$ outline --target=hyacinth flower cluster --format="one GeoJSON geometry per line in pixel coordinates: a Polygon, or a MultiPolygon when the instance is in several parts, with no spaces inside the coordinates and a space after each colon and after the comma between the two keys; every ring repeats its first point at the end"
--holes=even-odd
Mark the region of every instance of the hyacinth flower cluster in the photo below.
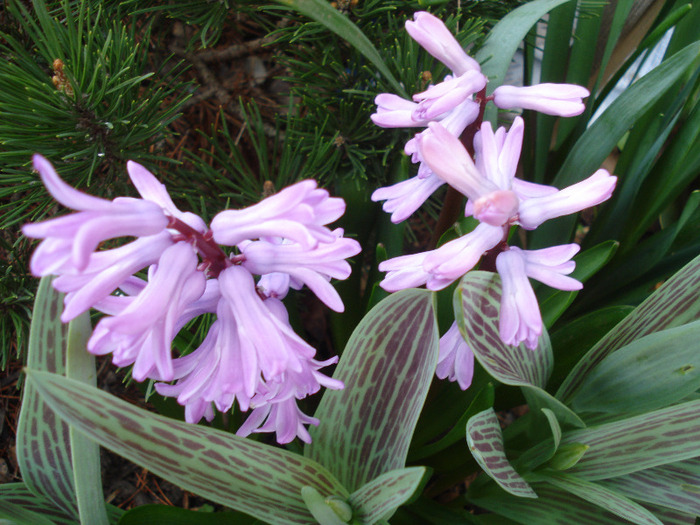
{"type": "Polygon", "coordinates": [[[34,155],[34,166],[52,197],[75,213],[22,227],[27,237],[43,239],[31,258],[31,272],[37,276],[57,275],[52,285],[66,296],[61,319],[65,323],[93,308],[105,314],[98,322],[88,342],[88,350],[95,355],[112,354],[113,363],[120,367],[131,366],[135,380],[155,379],[155,389],[163,395],[175,397],[184,408],[187,422],[214,418],[214,407],[225,413],[237,402],[242,411],[253,409],[237,434],[245,436],[253,432],[275,432],[279,443],[288,443],[296,437],[311,442],[305,425],[319,422],[300,411],[296,402],[322,388],[341,389],[344,384],[323,374],[320,369],[337,361],[337,357],[322,362],[314,359],[315,350],[292,330],[283,300],[289,289],[307,286],[332,310],[343,311],[343,303],[329,280],[348,278],[351,269],[346,259],[360,252],[359,242],[344,237],[341,229],[332,230],[327,227],[345,212],[344,200],[331,197],[312,180],[301,181],[245,209],[220,211],[208,226],[198,215],[177,209],[164,187],[145,167],[130,161],[127,165],[128,173],[141,198],[120,197],[110,201],[85,194],[64,183],[46,158],[34,155]],[[174,357],[171,348],[173,339],[188,322],[206,313],[217,316],[200,347],[186,355],[174,357]],[[116,247],[98,250],[103,242],[125,237],[136,239],[116,247]],[[136,275],[146,269],[146,279],[136,275]],[[231,247],[228,254],[220,246],[231,247]]]}
{"type": "MultiPolygon", "coordinates": [[[[419,127],[424,129],[407,142],[405,151],[419,167],[415,177],[375,191],[371,199],[384,202],[383,207],[395,223],[405,220],[423,204],[437,188],[446,183],[467,198],[464,214],[478,219],[478,225],[471,232],[430,251],[397,257],[380,263],[379,269],[388,273],[380,285],[389,292],[423,285],[432,290],[442,290],[482,262],[481,268],[497,270],[503,283],[499,325],[500,337],[506,344],[517,345],[524,342],[528,348],[535,349],[543,329],[541,314],[529,277],[561,290],[579,290],[583,285],[569,276],[576,264],[570,259],[580,250],[576,243],[529,251],[507,244],[512,225],[532,231],[547,220],[577,212],[607,200],[615,187],[616,178],[603,169],[563,190],[522,180],[516,177],[525,127],[522,118],[516,117],[510,128],[500,127],[494,132],[490,122],[483,122],[485,105],[490,102],[503,109],[528,109],[563,117],[576,116],[585,110],[582,100],[590,94],[584,87],[566,84],[545,84],[523,87],[502,85],[496,88],[491,96],[486,96],[487,79],[474,59],[469,57],[441,20],[426,12],[419,12],[406,25],[406,30],[422,47],[452,71],[444,80],[407,100],[393,94],[381,94],[376,97],[377,111],[370,118],[381,127],[419,127]]],[[[437,376],[458,382],[464,390],[471,384],[475,357],[455,323],[441,339],[437,376]]]]}

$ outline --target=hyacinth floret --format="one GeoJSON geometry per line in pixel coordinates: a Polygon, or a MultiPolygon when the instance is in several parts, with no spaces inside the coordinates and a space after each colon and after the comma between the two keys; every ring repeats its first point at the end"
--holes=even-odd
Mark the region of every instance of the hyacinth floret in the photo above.
{"type": "Polygon", "coordinates": [[[110,201],[85,194],[67,185],[44,157],[35,154],[33,162],[51,196],[75,213],[22,227],[24,235],[42,240],[32,256],[30,267],[35,276],[57,275],[52,285],[65,294],[62,320],[66,322],[93,308],[103,313],[88,342],[88,350],[95,355],[111,354],[114,365],[130,366],[135,380],[152,379],[159,394],[174,397],[185,407],[185,419],[192,423],[215,417],[214,408],[228,412],[236,401],[242,411],[254,409],[238,433],[274,432],[279,443],[286,443],[298,437],[308,443],[311,439],[305,425],[319,423],[299,410],[297,401],[324,388],[341,389],[344,385],[319,371],[338,360],[315,361],[315,350],[292,330],[282,299],[290,289],[307,286],[334,311],[343,311],[342,301],[329,280],[348,278],[351,269],[347,260],[361,251],[356,240],[345,238],[343,230],[327,228],[345,212],[344,200],[332,197],[312,180],[303,180],[245,209],[221,211],[208,226],[198,215],[177,209],[166,189],[146,168],[130,160],[126,169],[141,198],[119,197],[110,201]],[[188,355],[172,356],[172,340],[188,322],[206,313],[217,316],[200,346],[188,355]],[[99,250],[102,242],[127,237],[135,239],[110,249],[99,250]],[[146,270],[146,280],[137,275],[146,270]]]}
{"type": "MultiPolygon", "coordinates": [[[[586,109],[582,99],[590,95],[584,87],[570,84],[545,84],[523,87],[502,85],[486,96],[487,81],[478,63],[467,54],[441,20],[426,12],[417,12],[406,24],[406,30],[425,50],[452,71],[443,80],[408,100],[384,92],[376,97],[377,111],[371,118],[380,127],[417,127],[426,128],[408,141],[404,150],[419,167],[415,177],[375,191],[371,198],[376,201],[384,201],[383,208],[395,223],[405,220],[423,204],[438,187],[447,184],[467,199],[464,215],[474,217],[479,223],[472,231],[433,250],[394,258],[381,263],[379,269],[388,273],[380,284],[388,292],[423,285],[432,290],[443,289],[488,258],[487,268],[500,273],[503,284],[499,329],[501,340],[510,345],[524,344],[531,349],[536,349],[543,327],[539,307],[528,279],[533,278],[558,289],[578,290],[582,284],[568,276],[576,265],[571,259],[578,250],[578,245],[563,245],[535,251],[524,250],[508,244],[510,229],[515,225],[531,231],[549,219],[577,212],[607,200],[615,187],[616,178],[603,169],[564,190],[516,178],[524,134],[524,121],[517,116],[510,128],[500,127],[494,132],[490,123],[482,121],[486,103],[492,102],[501,109],[528,109],[563,117],[579,115],[586,109]]],[[[473,371],[473,354],[454,324],[441,340],[437,376],[458,382],[464,390],[470,385],[473,371]]]]}

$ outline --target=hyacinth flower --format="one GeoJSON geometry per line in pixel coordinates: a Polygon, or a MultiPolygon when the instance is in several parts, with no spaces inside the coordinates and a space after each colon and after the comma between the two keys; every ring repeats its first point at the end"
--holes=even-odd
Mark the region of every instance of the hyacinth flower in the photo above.
{"type": "Polygon", "coordinates": [[[34,165],[51,195],[75,213],[22,227],[26,236],[42,240],[31,259],[31,272],[38,276],[55,275],[54,288],[65,293],[64,323],[93,308],[103,313],[88,342],[88,351],[97,355],[112,354],[113,363],[121,367],[131,366],[135,380],[153,379],[160,394],[175,397],[184,407],[187,422],[214,418],[214,408],[228,412],[236,401],[242,411],[254,409],[239,433],[275,432],[280,443],[286,443],[298,436],[305,441],[311,440],[304,425],[319,423],[299,410],[296,402],[324,387],[338,389],[344,385],[319,371],[336,360],[314,361],[315,349],[293,332],[282,299],[289,289],[306,285],[334,310],[343,311],[342,301],[329,282],[332,278],[345,280],[351,272],[346,259],[360,253],[359,243],[326,226],[344,214],[345,204],[309,180],[299,182],[245,209],[224,211],[215,216],[210,227],[197,215],[177,209],[165,188],[145,167],[129,161],[127,171],[141,198],[120,197],[111,201],[90,196],[65,184],[47,160],[35,154],[34,165]],[[173,356],[171,348],[175,336],[190,321],[206,313],[217,316],[200,347],[186,356],[173,356]],[[125,237],[136,238],[115,248],[99,250],[101,242],[125,237]],[[146,270],[146,280],[137,275],[146,270]],[[227,253],[219,245],[229,246],[227,253]]]}
{"type": "MultiPolygon", "coordinates": [[[[443,81],[415,96],[413,102],[388,94],[379,94],[375,100],[379,109],[371,119],[381,127],[426,127],[407,143],[405,150],[414,163],[420,163],[418,174],[411,179],[375,191],[371,199],[384,202],[383,210],[392,214],[392,222],[402,222],[419,208],[436,189],[446,184],[467,198],[464,214],[480,221],[473,231],[430,251],[394,258],[381,263],[379,269],[388,273],[380,284],[387,292],[423,285],[432,290],[443,289],[478,265],[487,252],[504,282],[499,330],[502,340],[511,345],[524,343],[533,350],[542,332],[542,318],[528,278],[534,278],[563,291],[580,289],[580,283],[567,276],[575,268],[571,259],[578,249],[574,244],[531,252],[507,245],[510,228],[518,225],[531,231],[547,220],[580,211],[603,202],[610,197],[617,180],[602,168],[586,179],[563,190],[518,179],[516,173],[522,147],[524,123],[518,116],[509,130],[501,127],[494,133],[489,123],[481,122],[488,101],[503,109],[528,109],[563,117],[579,115],[586,109],[582,100],[590,94],[584,87],[567,84],[545,84],[525,87],[499,86],[487,97],[484,83],[477,81],[481,72],[479,64],[470,58],[440,20],[426,12],[419,12],[406,25],[406,30],[422,47],[452,71],[443,81]]],[[[473,354],[454,326],[441,338],[438,376],[459,382],[461,388],[467,388],[471,380],[469,363],[473,363],[473,354]]]]}
{"type": "Polygon", "coordinates": [[[397,223],[406,219],[420,207],[445,181],[433,174],[429,164],[424,162],[419,145],[422,140],[432,134],[431,122],[439,122],[456,138],[466,133],[469,144],[480,123],[485,104],[490,101],[502,109],[531,109],[558,116],[574,116],[584,112],[585,106],[581,100],[590,94],[584,87],[570,84],[545,84],[524,87],[510,86],[498,86],[491,96],[486,96],[487,79],[482,73],[479,64],[467,54],[441,20],[426,12],[416,12],[413,20],[407,21],[405,27],[410,36],[430,54],[450,69],[452,74],[448,75],[440,82],[413,96],[413,101],[404,99],[394,94],[381,93],[374,99],[378,110],[370,117],[377,126],[390,128],[403,127],[423,127],[428,128],[406,143],[405,151],[411,158],[413,163],[419,163],[418,176],[377,190],[372,195],[373,201],[384,201],[383,210],[391,214],[392,222],[397,223]]]}

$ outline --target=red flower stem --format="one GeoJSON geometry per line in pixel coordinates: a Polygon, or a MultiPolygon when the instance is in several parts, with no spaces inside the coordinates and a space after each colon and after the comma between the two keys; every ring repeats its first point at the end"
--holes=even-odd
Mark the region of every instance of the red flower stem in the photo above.
{"type": "Polygon", "coordinates": [[[222,271],[233,263],[218,245],[213,241],[213,237],[210,230],[203,234],[188,225],[182,221],[174,217],[170,217],[167,228],[176,230],[181,234],[182,239],[192,244],[199,254],[202,259],[202,266],[209,277],[216,278],[222,271]]]}

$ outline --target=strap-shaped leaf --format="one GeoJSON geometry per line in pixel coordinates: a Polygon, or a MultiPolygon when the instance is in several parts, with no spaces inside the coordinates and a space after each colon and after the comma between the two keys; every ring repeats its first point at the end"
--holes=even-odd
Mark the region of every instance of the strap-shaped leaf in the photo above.
{"type": "Polygon", "coordinates": [[[570,443],[580,443],[590,447],[577,464],[567,472],[582,479],[595,480],[611,478],[657,466],[700,456],[700,417],[700,400],[695,400],[641,415],[594,427],[566,432],[562,440],[562,445],[570,443]]]}
{"type": "Polygon", "coordinates": [[[206,427],[189,424],[160,416],[131,405],[93,387],[51,373],[27,370],[28,378],[46,402],[66,421],[102,445],[184,489],[216,502],[247,513],[273,524],[307,523],[313,519],[301,497],[302,486],[311,486],[324,496],[337,495],[346,498],[349,494],[327,470],[313,461],[287,451],[206,427]]]}
{"type": "Polygon", "coordinates": [[[363,524],[370,525],[382,518],[388,519],[396,509],[407,501],[418,491],[426,477],[426,467],[411,467],[388,472],[371,481],[353,493],[349,499],[353,509],[353,517],[363,524]]]}
{"type": "Polygon", "coordinates": [[[618,349],[646,335],[685,324],[700,318],[700,255],[678,272],[603,338],[581,360],[571,372],[555,396],[565,402],[569,402],[587,376],[604,358],[618,349]]]}
{"type": "Polygon", "coordinates": [[[640,501],[652,503],[668,507],[693,515],[700,515],[700,457],[684,461],[643,470],[619,477],[600,481],[600,484],[640,501]]]}
{"type": "MultiPolygon", "coordinates": [[[[78,515],[69,441],[69,426],[63,422],[37,393],[34,385],[30,383],[24,386],[22,407],[17,432],[17,459],[25,484],[35,494],[45,497],[68,515],[78,519],[78,515]]],[[[30,332],[27,363],[30,368],[65,375],[65,350],[68,339],[68,326],[61,323],[59,317],[63,307],[63,295],[52,290],[50,277],[43,277],[36,295],[30,332]]]]}
{"type": "Polygon", "coordinates": [[[273,0],[277,3],[297,11],[319,23],[348,42],[367,58],[384,76],[399,94],[405,95],[405,91],[402,85],[397,81],[372,43],[362,31],[346,16],[341,13],[324,0],[273,0]]]}
{"type": "Polygon", "coordinates": [[[587,411],[614,413],[637,413],[661,408],[684,398],[700,388],[700,352],[697,347],[700,336],[700,320],[685,325],[654,333],[639,339],[609,355],[587,375],[571,401],[572,408],[578,412],[587,411]]]}
{"type": "Polygon", "coordinates": [[[433,294],[425,290],[406,290],[394,294],[381,302],[368,313],[352,334],[333,377],[345,382],[345,390],[326,391],[315,415],[321,420],[319,426],[311,431],[313,443],[305,448],[306,455],[329,468],[347,488],[354,491],[384,473],[404,467],[410,441],[437,365],[438,335],[433,304],[433,294]]]}
{"type": "MultiPolygon", "coordinates": [[[[512,11],[498,22],[490,32],[484,45],[480,48],[475,57],[482,67],[482,72],[489,78],[488,92],[492,93],[494,89],[502,84],[511,61],[518,47],[530,30],[546,13],[569,0],[534,0],[512,11]]],[[[498,110],[491,106],[487,113],[487,120],[494,122],[498,110]]]]}
{"type": "Polygon", "coordinates": [[[476,461],[493,480],[506,491],[516,496],[527,498],[537,498],[537,495],[526,481],[517,473],[508,460],[505,454],[501,429],[495,411],[491,408],[472,417],[467,424],[467,440],[469,448],[476,461]]]}
{"type": "Polygon", "coordinates": [[[564,524],[629,525],[629,521],[623,519],[596,505],[575,496],[561,489],[545,484],[538,484],[536,487],[539,498],[534,500],[515,497],[502,491],[495,487],[487,492],[481,492],[477,495],[468,494],[467,499],[478,506],[515,521],[524,525],[560,525],[564,524]]]}
{"type": "Polygon", "coordinates": [[[58,508],[52,501],[42,496],[36,495],[26,487],[25,483],[10,483],[0,485],[0,518],[9,520],[13,523],[30,523],[34,525],[78,525],[77,521],[58,508]]]}
{"type": "Polygon", "coordinates": [[[464,276],[456,290],[454,298],[455,316],[462,334],[479,362],[490,375],[502,383],[525,388],[528,398],[540,408],[546,407],[553,411],[561,422],[580,427],[586,426],[577,415],[549,394],[543,390],[553,367],[552,349],[545,329],[535,350],[530,350],[523,344],[516,347],[505,344],[500,338],[498,325],[501,297],[501,283],[499,275],[491,272],[475,271],[464,276]]]}
{"type": "Polygon", "coordinates": [[[579,479],[573,476],[561,473],[546,474],[546,480],[553,485],[605,509],[638,525],[663,525],[663,523],[650,512],[641,506],[615,491],[592,482],[579,479]]]}
{"type": "Polygon", "coordinates": [[[516,347],[505,344],[500,338],[498,324],[502,291],[500,277],[496,273],[480,271],[466,273],[455,292],[455,315],[461,330],[479,362],[494,378],[503,383],[516,386],[534,386],[542,388],[546,385],[553,363],[551,348],[547,334],[543,333],[538,347],[534,350],[530,350],[523,344],[516,347]]]}

